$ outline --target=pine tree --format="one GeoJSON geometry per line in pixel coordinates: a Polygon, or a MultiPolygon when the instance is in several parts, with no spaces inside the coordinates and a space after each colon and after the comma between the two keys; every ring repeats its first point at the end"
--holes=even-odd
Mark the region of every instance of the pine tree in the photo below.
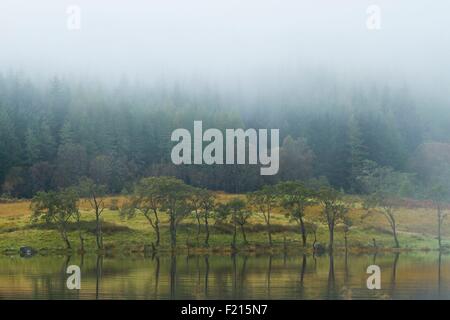
{"type": "Polygon", "coordinates": [[[72,128],[72,126],[70,122],[68,121],[66,121],[60,131],[60,145],[64,145],[71,144],[75,143],[75,134],[72,128]]]}
{"type": "Polygon", "coordinates": [[[27,164],[32,165],[37,162],[41,160],[41,155],[39,143],[38,136],[35,130],[29,128],[27,131],[25,138],[25,146],[26,150],[27,160],[26,159],[27,164]]]}
{"type": "Polygon", "coordinates": [[[349,157],[348,159],[350,171],[349,174],[349,180],[350,192],[354,193],[358,193],[362,190],[358,182],[358,178],[362,173],[364,161],[365,161],[367,156],[366,149],[363,144],[362,136],[360,128],[359,123],[356,117],[352,114],[350,117],[348,124],[348,145],[349,157]]]}
{"type": "Polygon", "coordinates": [[[14,125],[10,118],[8,113],[0,106],[0,184],[3,183],[5,177],[10,168],[19,163],[18,157],[20,153],[20,149],[19,144],[15,135],[14,125]]]}

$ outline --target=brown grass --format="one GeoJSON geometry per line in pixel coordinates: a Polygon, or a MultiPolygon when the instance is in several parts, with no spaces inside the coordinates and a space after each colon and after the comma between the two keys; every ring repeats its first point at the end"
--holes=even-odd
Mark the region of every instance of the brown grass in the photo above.
{"type": "MultiPolygon", "coordinates": [[[[435,212],[433,208],[399,208],[396,214],[399,232],[410,233],[414,233],[420,235],[435,235],[437,226],[435,212]]],[[[379,231],[390,231],[385,218],[379,214],[374,215],[362,220],[364,211],[357,205],[349,211],[349,215],[353,221],[353,226],[364,227],[368,226],[379,231]]],[[[0,217],[17,217],[28,216],[31,214],[30,205],[30,201],[25,200],[12,203],[0,203],[0,217]]],[[[292,225],[285,216],[285,212],[280,208],[275,208],[273,214],[273,225],[292,225]]],[[[308,209],[306,216],[306,220],[313,221],[317,221],[320,219],[321,211],[320,205],[308,209]]],[[[226,202],[233,198],[245,198],[245,195],[234,195],[221,192],[216,192],[217,202],[226,202]]],[[[249,221],[253,226],[247,226],[251,229],[253,227],[258,229],[263,227],[264,222],[260,214],[256,214],[249,221]]],[[[104,198],[107,208],[113,199],[117,199],[119,208],[127,201],[127,196],[113,196],[104,198]]],[[[88,201],[83,199],[80,203],[80,209],[86,211],[92,210],[88,201]]],[[[444,235],[450,234],[450,221],[445,221],[442,231],[444,235]]]]}
{"type": "Polygon", "coordinates": [[[18,201],[20,202],[8,203],[1,203],[0,206],[0,216],[4,217],[19,216],[24,216],[29,215],[31,214],[30,205],[30,201],[18,201]]]}

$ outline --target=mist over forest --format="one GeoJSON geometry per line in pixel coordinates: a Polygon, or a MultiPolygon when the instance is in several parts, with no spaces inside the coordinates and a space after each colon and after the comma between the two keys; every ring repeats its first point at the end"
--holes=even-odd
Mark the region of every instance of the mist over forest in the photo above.
{"type": "MultiPolygon", "coordinates": [[[[29,197],[38,191],[71,186],[84,176],[88,176],[108,186],[110,193],[119,193],[130,188],[138,178],[150,175],[174,175],[190,184],[231,192],[252,191],[266,183],[274,183],[280,180],[324,178],[334,187],[356,193],[363,192],[352,183],[365,161],[370,160],[381,166],[416,174],[416,178],[427,182],[429,174],[427,167],[438,171],[435,160],[447,165],[450,158],[450,119],[447,113],[438,114],[405,87],[381,87],[374,83],[343,89],[331,79],[318,79],[291,95],[286,92],[270,93],[261,92],[253,97],[234,95],[229,96],[207,86],[193,89],[180,86],[141,87],[123,80],[113,88],[104,88],[98,83],[88,85],[55,78],[40,86],[18,75],[8,75],[0,79],[0,117],[1,153],[0,179],[3,193],[19,197],[29,197]],[[171,163],[170,153],[174,143],[170,141],[171,132],[178,128],[192,129],[194,120],[202,120],[204,128],[280,128],[280,173],[272,177],[260,177],[257,165],[206,165],[176,166],[171,163]]],[[[440,170],[434,175],[442,177],[444,171],[440,170]]]]}
{"type": "Polygon", "coordinates": [[[382,28],[374,32],[366,29],[367,8],[371,3],[364,1],[346,1],[349,5],[323,0],[314,4],[298,1],[285,1],[281,7],[277,1],[183,1],[122,4],[118,1],[77,1],[81,11],[81,29],[74,31],[66,28],[68,2],[41,1],[35,3],[5,0],[0,5],[0,178],[1,194],[14,197],[31,197],[38,192],[72,186],[84,175],[106,185],[110,193],[129,192],[137,179],[151,175],[166,175],[179,177],[189,184],[229,192],[246,192],[283,180],[303,180],[318,179],[346,192],[357,194],[366,192],[358,180],[375,166],[392,168],[395,172],[407,173],[412,182],[404,193],[413,196],[423,193],[421,189],[438,181],[450,181],[450,100],[447,92],[450,85],[450,47],[444,36],[449,30],[447,1],[435,1],[432,6],[420,1],[378,1],[382,14],[382,28]],[[192,128],[194,120],[202,120],[205,128],[280,128],[280,173],[272,177],[261,177],[256,165],[174,166],[170,161],[171,133],[176,128],[192,128]]]}

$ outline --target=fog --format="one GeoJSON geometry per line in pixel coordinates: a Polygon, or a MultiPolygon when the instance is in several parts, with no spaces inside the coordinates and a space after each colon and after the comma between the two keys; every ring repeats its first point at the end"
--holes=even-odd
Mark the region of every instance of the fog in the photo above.
{"type": "Polygon", "coordinates": [[[365,192],[358,181],[366,167],[371,170],[377,166],[419,176],[422,185],[430,185],[438,180],[450,181],[450,31],[448,0],[314,0],[130,0],[0,0],[0,191],[18,197],[32,197],[36,191],[70,187],[99,167],[106,167],[105,181],[111,193],[120,193],[143,177],[157,175],[176,176],[193,185],[234,193],[252,191],[277,181],[324,178],[336,189],[357,193],[365,192]],[[202,121],[204,128],[231,129],[279,129],[280,173],[271,180],[246,167],[224,166],[193,169],[175,165],[171,158],[171,133],[178,128],[190,130],[196,121],[202,121]],[[99,157],[109,163],[96,162],[99,157]]]}
{"type": "Polygon", "coordinates": [[[312,75],[328,74],[339,83],[357,83],[368,80],[387,85],[394,83],[406,84],[416,90],[422,90],[444,95],[450,84],[450,23],[448,19],[450,4],[444,0],[430,2],[405,0],[390,1],[332,0],[305,1],[291,0],[169,0],[133,1],[105,0],[53,1],[2,0],[0,4],[0,71],[4,73],[20,71],[30,77],[74,76],[83,79],[94,78],[106,81],[126,78],[141,81],[178,81],[187,83],[204,82],[220,87],[239,87],[245,91],[256,87],[275,88],[297,79],[305,80],[312,75]],[[370,30],[366,25],[368,6],[374,4],[380,7],[380,30],[370,30]],[[66,10],[71,4],[81,8],[80,30],[68,30],[67,25],[69,15],[66,10]]]}

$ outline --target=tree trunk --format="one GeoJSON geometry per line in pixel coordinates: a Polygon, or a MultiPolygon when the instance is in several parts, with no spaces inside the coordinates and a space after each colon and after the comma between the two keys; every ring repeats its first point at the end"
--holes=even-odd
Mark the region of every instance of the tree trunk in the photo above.
{"type": "Polygon", "coordinates": [[[209,235],[210,237],[209,229],[208,216],[207,218],[208,213],[205,213],[205,230],[206,234],[205,241],[205,246],[208,247],[209,245],[209,235]]]}
{"type": "Polygon", "coordinates": [[[234,227],[233,240],[232,245],[234,249],[236,246],[237,229],[236,218],[234,213],[233,218],[233,223],[234,227]]]}
{"type": "Polygon", "coordinates": [[[160,243],[160,234],[159,223],[159,219],[158,215],[157,210],[154,210],[155,221],[154,224],[154,228],[156,235],[156,247],[159,247],[160,243]]]}
{"type": "Polygon", "coordinates": [[[157,248],[160,244],[160,236],[159,221],[157,221],[159,220],[155,221],[155,225],[156,241],[156,246],[157,248]]]}
{"type": "Polygon", "coordinates": [[[333,252],[334,246],[334,227],[333,225],[329,225],[329,251],[332,252],[333,252]]]}
{"type": "Polygon", "coordinates": [[[66,249],[71,249],[71,245],[69,240],[65,229],[62,229],[61,231],[61,235],[66,245],[66,249]]]}
{"type": "Polygon", "coordinates": [[[97,248],[100,250],[104,249],[103,248],[102,232],[101,228],[100,213],[101,215],[100,206],[100,202],[97,201],[97,198],[95,193],[92,194],[95,208],[96,222],[96,240],[97,248]]]}
{"type": "Polygon", "coordinates": [[[304,223],[303,218],[300,218],[301,233],[302,237],[302,242],[304,249],[306,246],[307,237],[304,223]]]}
{"type": "Polygon", "coordinates": [[[272,236],[271,232],[270,217],[270,212],[268,212],[267,215],[266,221],[268,232],[269,245],[272,246],[272,236]]]}
{"type": "Polygon", "coordinates": [[[153,248],[155,246],[158,247],[160,244],[160,238],[159,219],[156,210],[154,210],[154,222],[150,215],[146,212],[144,212],[144,215],[147,219],[149,223],[155,232],[156,238],[156,242],[154,246],[153,243],[152,244],[153,248]]]}
{"type": "Polygon", "coordinates": [[[243,237],[245,245],[246,244],[248,244],[248,241],[247,240],[245,231],[244,226],[245,225],[241,224],[241,230],[243,237]]]}
{"type": "Polygon", "coordinates": [[[83,253],[85,252],[84,247],[84,239],[81,233],[81,231],[79,235],[80,243],[80,252],[83,253]]]}
{"type": "Polygon", "coordinates": [[[170,226],[171,244],[171,249],[174,250],[176,246],[176,231],[175,218],[172,213],[170,219],[170,226]]]}
{"type": "Polygon", "coordinates": [[[440,207],[438,205],[438,212],[437,210],[438,216],[438,242],[439,250],[441,250],[442,246],[441,240],[442,242],[441,235],[442,217],[442,215],[440,207]]]}
{"type": "Polygon", "coordinates": [[[348,243],[347,232],[345,232],[344,235],[345,248],[345,252],[347,255],[348,247],[348,243]]]}
{"type": "Polygon", "coordinates": [[[99,235],[100,243],[100,247],[103,251],[104,247],[103,240],[103,235],[102,226],[101,219],[99,219],[99,235]]]}
{"type": "Polygon", "coordinates": [[[317,231],[314,231],[314,237],[313,248],[315,248],[315,244],[317,243],[317,231]]]}
{"type": "Polygon", "coordinates": [[[201,223],[199,214],[196,211],[195,215],[196,213],[197,225],[197,234],[196,241],[197,239],[197,243],[198,245],[200,236],[201,228],[201,223]]]}
{"type": "Polygon", "coordinates": [[[394,237],[395,245],[396,248],[400,248],[400,246],[396,233],[394,233],[394,237]]]}
{"type": "Polygon", "coordinates": [[[395,244],[395,248],[400,248],[399,240],[398,240],[396,227],[396,223],[394,215],[392,211],[390,210],[388,210],[386,216],[391,226],[394,239],[395,244]]]}
{"type": "Polygon", "coordinates": [[[66,244],[66,247],[67,249],[71,249],[71,245],[67,237],[65,237],[64,240],[66,244]]]}
{"type": "Polygon", "coordinates": [[[395,224],[394,222],[393,229],[393,233],[395,244],[395,248],[400,248],[399,240],[398,240],[396,228],[395,224]]]}
{"type": "Polygon", "coordinates": [[[101,250],[103,249],[102,236],[101,224],[100,219],[100,215],[99,208],[98,205],[95,209],[96,213],[96,241],[97,247],[100,251],[101,250]]]}

